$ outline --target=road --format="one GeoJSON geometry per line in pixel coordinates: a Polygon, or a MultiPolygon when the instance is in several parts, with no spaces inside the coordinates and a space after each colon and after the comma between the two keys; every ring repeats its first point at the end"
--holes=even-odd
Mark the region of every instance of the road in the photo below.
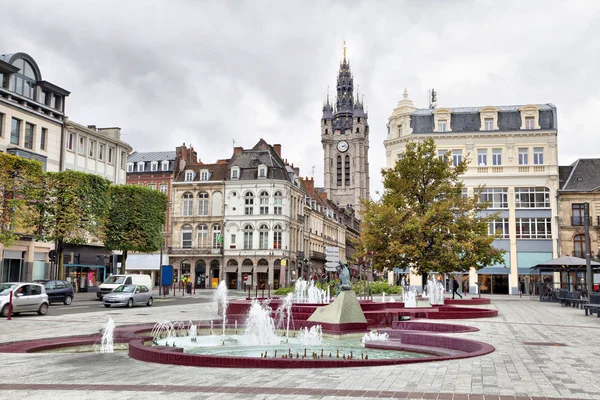
{"type": "MultiPolygon", "coordinates": [[[[144,306],[134,307],[131,311],[123,307],[114,307],[106,308],[103,302],[97,299],[95,293],[77,293],[74,298],[72,304],[67,306],[61,303],[53,303],[48,310],[48,315],[63,315],[93,312],[102,312],[106,313],[109,310],[121,310],[127,312],[138,313],[148,307],[144,306]]],[[[152,307],[163,307],[196,304],[207,306],[214,302],[214,296],[215,290],[197,290],[195,294],[182,296],[179,290],[175,296],[171,295],[165,297],[159,296],[156,290],[153,305],[152,307]]],[[[240,291],[230,291],[230,298],[245,298],[244,293],[240,291]]]]}

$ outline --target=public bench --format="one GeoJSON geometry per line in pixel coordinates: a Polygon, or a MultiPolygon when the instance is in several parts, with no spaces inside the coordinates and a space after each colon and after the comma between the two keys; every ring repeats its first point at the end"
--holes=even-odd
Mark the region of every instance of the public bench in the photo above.
{"type": "Polygon", "coordinates": [[[569,307],[569,306],[574,307],[579,307],[580,303],[584,303],[588,301],[583,300],[581,296],[581,292],[570,292],[566,290],[561,289],[558,297],[560,304],[569,307]]]}
{"type": "Polygon", "coordinates": [[[589,303],[585,304],[582,305],[585,310],[585,315],[591,314],[595,311],[598,317],[600,318],[600,294],[596,293],[595,295],[594,293],[589,295],[589,303]]]}

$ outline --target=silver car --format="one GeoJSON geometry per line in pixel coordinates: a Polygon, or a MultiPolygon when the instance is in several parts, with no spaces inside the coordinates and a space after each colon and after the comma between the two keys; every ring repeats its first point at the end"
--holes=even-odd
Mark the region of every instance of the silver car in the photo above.
{"type": "Polygon", "coordinates": [[[152,306],[153,302],[152,292],[145,286],[141,285],[121,285],[103,297],[105,307],[118,306],[124,306],[131,307],[135,305],[143,305],[152,306]]]}
{"type": "Polygon", "coordinates": [[[0,317],[8,317],[10,294],[12,291],[12,314],[17,315],[23,312],[36,312],[40,315],[44,315],[48,312],[49,300],[43,285],[31,283],[7,282],[9,283],[0,283],[0,317]]]}

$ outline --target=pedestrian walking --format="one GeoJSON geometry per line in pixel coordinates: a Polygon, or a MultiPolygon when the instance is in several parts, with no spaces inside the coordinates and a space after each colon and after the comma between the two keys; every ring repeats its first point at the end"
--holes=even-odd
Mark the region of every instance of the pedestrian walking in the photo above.
{"type": "Polygon", "coordinates": [[[459,285],[455,277],[453,277],[452,284],[453,288],[452,295],[452,299],[454,299],[455,294],[459,296],[462,300],[462,296],[459,292],[458,294],[459,285]]]}

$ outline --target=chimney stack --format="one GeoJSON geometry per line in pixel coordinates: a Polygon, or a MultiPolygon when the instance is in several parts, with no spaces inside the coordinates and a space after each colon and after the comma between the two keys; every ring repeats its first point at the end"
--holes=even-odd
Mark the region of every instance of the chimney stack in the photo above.
{"type": "Polygon", "coordinates": [[[242,154],[243,150],[243,147],[234,147],[234,155],[238,155],[242,154]]]}
{"type": "Polygon", "coordinates": [[[273,147],[278,156],[281,157],[281,144],[274,144],[273,147]]]}

